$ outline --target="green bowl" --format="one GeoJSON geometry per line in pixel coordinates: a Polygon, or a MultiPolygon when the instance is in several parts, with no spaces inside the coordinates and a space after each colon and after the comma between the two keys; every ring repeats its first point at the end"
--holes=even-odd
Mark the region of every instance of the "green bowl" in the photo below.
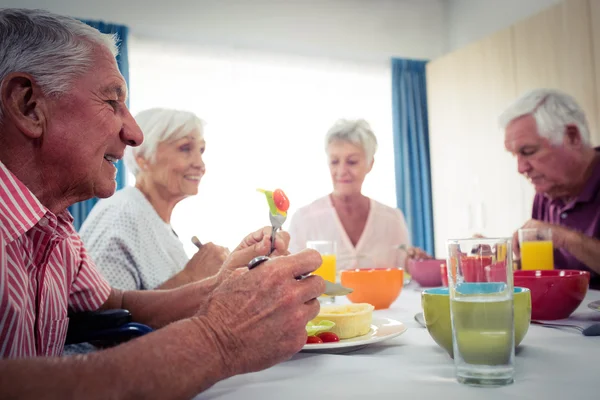
{"type": "MultiPolygon", "coordinates": [[[[446,350],[451,357],[453,357],[453,348],[449,296],[448,288],[444,287],[425,289],[421,295],[421,300],[424,313],[424,317],[427,329],[430,335],[439,346],[446,350]]],[[[520,287],[514,287],[514,315],[515,337],[515,347],[521,343],[527,332],[531,321],[531,293],[529,289],[520,287]]]]}

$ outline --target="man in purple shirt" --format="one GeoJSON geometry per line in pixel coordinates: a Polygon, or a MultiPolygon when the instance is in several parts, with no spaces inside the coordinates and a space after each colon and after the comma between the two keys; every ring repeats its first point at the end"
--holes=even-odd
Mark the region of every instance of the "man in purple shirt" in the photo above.
{"type": "MultiPolygon", "coordinates": [[[[584,112],[572,97],[557,90],[537,89],[522,96],[501,115],[500,122],[505,130],[505,148],[516,157],[518,162],[518,171],[534,185],[536,193],[533,205],[532,219],[525,223],[524,228],[551,227],[553,240],[555,268],[590,271],[591,277],[591,286],[600,285],[600,147],[594,149],[590,143],[590,133],[584,112]]],[[[519,256],[518,240],[516,232],[513,238],[514,253],[519,256]]]]}

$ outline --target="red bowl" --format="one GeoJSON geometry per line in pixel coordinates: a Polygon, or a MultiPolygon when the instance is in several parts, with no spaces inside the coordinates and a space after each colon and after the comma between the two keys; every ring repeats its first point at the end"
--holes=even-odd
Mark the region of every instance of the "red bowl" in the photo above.
{"type": "Polygon", "coordinates": [[[566,270],[520,270],[514,272],[514,286],[529,288],[531,292],[532,308],[531,320],[551,320],[567,318],[572,313],[576,310],[583,300],[588,290],[590,275],[588,271],[566,270]]]}
{"type": "Polygon", "coordinates": [[[448,281],[447,268],[445,263],[440,265],[441,281],[442,279],[442,286],[447,287],[448,287],[448,281]]]}
{"type": "Polygon", "coordinates": [[[465,282],[487,282],[485,271],[485,267],[492,264],[492,256],[464,256],[460,259],[463,277],[465,282]]]}
{"type": "Polygon", "coordinates": [[[441,272],[440,274],[441,264],[446,264],[446,260],[438,259],[429,259],[425,260],[408,260],[408,271],[413,279],[419,283],[423,287],[433,287],[442,285],[441,272]]]}
{"type": "Polygon", "coordinates": [[[484,267],[485,272],[486,282],[506,282],[507,280],[506,261],[500,261],[484,267]]]}

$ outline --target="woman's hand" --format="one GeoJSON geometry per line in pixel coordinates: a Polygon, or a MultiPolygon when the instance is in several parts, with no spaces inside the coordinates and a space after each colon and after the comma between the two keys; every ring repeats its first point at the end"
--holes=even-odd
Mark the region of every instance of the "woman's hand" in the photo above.
{"type": "Polygon", "coordinates": [[[425,251],[424,250],[417,247],[411,247],[407,249],[407,258],[411,260],[431,259],[434,258],[425,251]]]}
{"type": "Polygon", "coordinates": [[[216,245],[211,242],[202,245],[198,251],[193,256],[186,265],[184,270],[191,282],[197,281],[217,274],[220,270],[230,253],[228,249],[224,247],[216,245]]]}

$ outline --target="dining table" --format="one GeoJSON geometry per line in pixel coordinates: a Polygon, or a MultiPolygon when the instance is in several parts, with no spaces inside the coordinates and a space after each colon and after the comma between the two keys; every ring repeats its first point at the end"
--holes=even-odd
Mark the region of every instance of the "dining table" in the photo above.
{"type": "MultiPolygon", "coordinates": [[[[407,329],[398,336],[343,353],[310,353],[301,351],[288,360],[262,371],[235,376],[220,382],[197,396],[197,400],[216,399],[264,400],[269,399],[294,400],[359,399],[462,399],[560,399],[577,400],[600,399],[600,336],[585,336],[578,330],[567,327],[553,327],[531,324],[523,341],[516,350],[514,383],[498,387],[476,387],[458,383],[453,360],[431,337],[426,328],[415,321],[415,315],[421,311],[421,288],[414,281],[404,287],[398,297],[389,308],[373,311],[373,319],[388,318],[402,323],[407,329]]],[[[574,315],[600,317],[600,312],[586,307],[590,302],[600,300],[600,290],[589,290],[574,315]]],[[[350,303],[346,297],[337,297],[336,304],[350,303]]]]}

